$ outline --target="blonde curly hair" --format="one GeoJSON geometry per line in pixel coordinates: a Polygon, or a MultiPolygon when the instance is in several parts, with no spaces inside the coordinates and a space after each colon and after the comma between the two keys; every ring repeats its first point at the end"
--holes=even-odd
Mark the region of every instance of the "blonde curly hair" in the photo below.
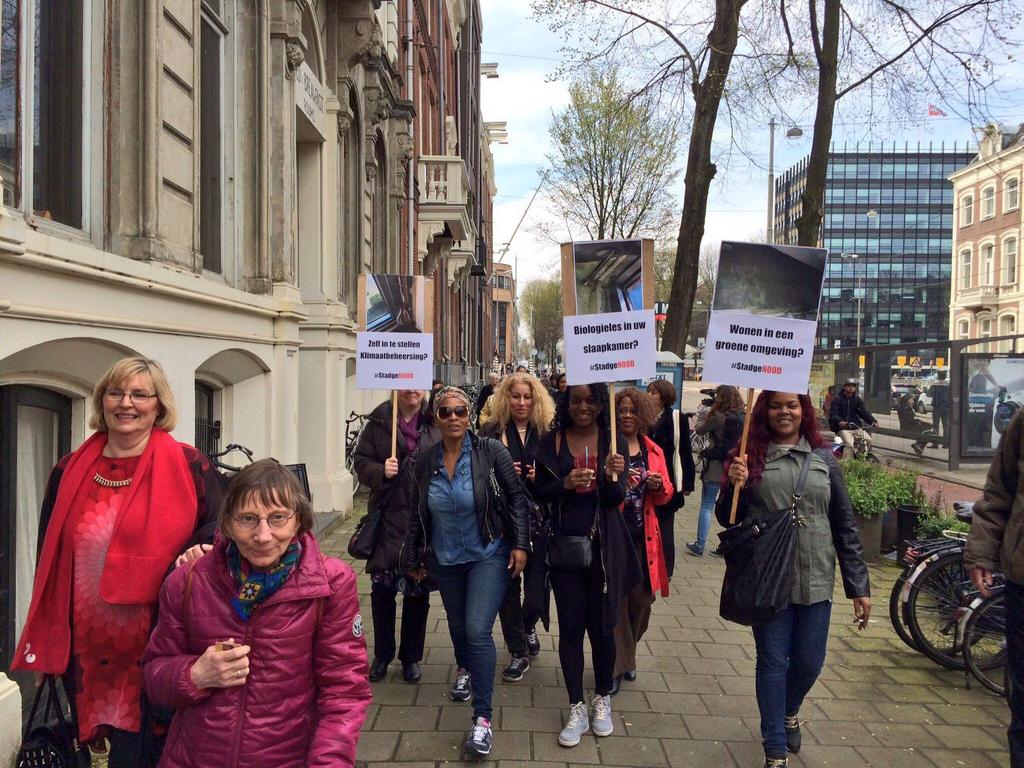
{"type": "Polygon", "coordinates": [[[533,403],[530,416],[530,423],[541,436],[550,429],[554,418],[555,406],[551,396],[538,378],[530,373],[518,372],[505,377],[496,388],[488,403],[490,413],[488,421],[496,423],[503,431],[511,420],[510,401],[512,388],[520,383],[530,387],[533,403]]]}

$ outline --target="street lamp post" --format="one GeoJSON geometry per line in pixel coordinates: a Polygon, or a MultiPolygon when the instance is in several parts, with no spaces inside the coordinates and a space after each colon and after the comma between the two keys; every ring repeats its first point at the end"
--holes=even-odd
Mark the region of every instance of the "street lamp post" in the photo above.
{"type": "MultiPolygon", "coordinates": [[[[775,130],[778,125],[773,115],[769,122],[770,139],[769,146],[768,181],[768,191],[766,225],[766,241],[769,245],[775,242],[774,231],[774,190],[775,182],[774,165],[775,143],[775,130]]],[[[803,131],[798,126],[793,126],[786,131],[786,138],[798,138],[803,136],[803,131]]]]}

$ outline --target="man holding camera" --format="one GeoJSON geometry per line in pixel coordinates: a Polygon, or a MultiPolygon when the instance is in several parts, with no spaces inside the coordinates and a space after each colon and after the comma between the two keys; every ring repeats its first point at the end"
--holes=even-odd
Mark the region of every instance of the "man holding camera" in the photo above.
{"type": "Polygon", "coordinates": [[[863,440],[867,450],[870,451],[871,441],[870,435],[863,429],[863,425],[877,426],[877,421],[866,408],[862,399],[857,393],[858,381],[852,378],[847,380],[841,392],[833,398],[829,411],[829,428],[840,437],[845,446],[844,457],[854,456],[855,440],[863,440]]]}

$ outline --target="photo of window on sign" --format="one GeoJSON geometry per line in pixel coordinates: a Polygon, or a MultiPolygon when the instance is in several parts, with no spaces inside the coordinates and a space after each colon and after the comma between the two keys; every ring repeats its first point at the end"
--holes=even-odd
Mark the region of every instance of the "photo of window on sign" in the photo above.
{"type": "Polygon", "coordinates": [[[372,332],[393,332],[416,333],[424,332],[423,321],[423,289],[417,286],[415,277],[403,275],[381,274],[367,274],[366,279],[366,330],[372,332]]]}
{"type": "Polygon", "coordinates": [[[573,248],[575,274],[576,314],[592,314],[642,310],[644,306],[641,249],[643,243],[639,240],[603,241],[587,243],[574,243],[573,248]]]}
{"type": "Polygon", "coordinates": [[[734,242],[722,242],[718,274],[712,308],[716,312],[731,311],[757,315],[813,321],[817,319],[827,252],[823,249],[790,246],[734,242]]]}

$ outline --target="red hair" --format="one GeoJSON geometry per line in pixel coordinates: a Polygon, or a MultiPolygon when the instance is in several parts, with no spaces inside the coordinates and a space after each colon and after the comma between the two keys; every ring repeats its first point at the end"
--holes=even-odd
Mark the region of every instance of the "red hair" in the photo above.
{"type": "MultiPolygon", "coordinates": [[[[747,485],[752,485],[760,479],[765,463],[767,446],[772,441],[768,420],[768,405],[771,398],[777,392],[765,390],[756,399],[751,416],[746,453],[747,459],[748,478],[747,485]]],[[[825,447],[825,442],[820,433],[816,414],[810,396],[799,393],[798,397],[802,412],[800,427],[800,435],[808,441],[812,449],[825,447]]],[[[734,457],[738,454],[739,444],[729,452],[724,468],[723,484],[728,483],[728,471],[734,457]]]]}

